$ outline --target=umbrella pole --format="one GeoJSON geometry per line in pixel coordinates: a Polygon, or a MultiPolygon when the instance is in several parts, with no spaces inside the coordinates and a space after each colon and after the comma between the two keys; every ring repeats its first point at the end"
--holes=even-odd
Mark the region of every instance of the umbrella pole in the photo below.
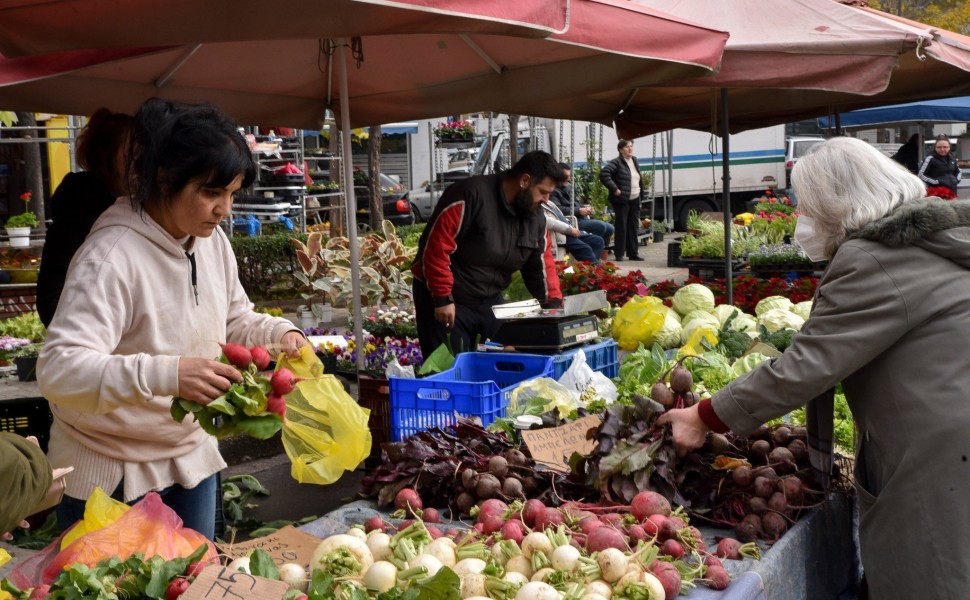
{"type": "Polygon", "coordinates": [[[359,247],[356,217],[356,201],[353,183],[350,116],[349,118],[348,84],[345,51],[347,38],[337,38],[336,43],[339,82],[341,137],[343,160],[343,172],[346,191],[347,219],[352,281],[353,324],[356,353],[356,363],[358,371],[363,370],[364,364],[364,345],[362,322],[362,303],[360,277],[359,247]]]}
{"type": "Polygon", "coordinates": [[[732,241],[731,237],[732,231],[732,223],[730,189],[730,149],[729,112],[728,101],[729,97],[727,88],[721,88],[721,105],[722,117],[721,121],[722,133],[722,178],[723,182],[722,193],[722,203],[725,237],[725,276],[726,304],[733,305],[732,241]]]}

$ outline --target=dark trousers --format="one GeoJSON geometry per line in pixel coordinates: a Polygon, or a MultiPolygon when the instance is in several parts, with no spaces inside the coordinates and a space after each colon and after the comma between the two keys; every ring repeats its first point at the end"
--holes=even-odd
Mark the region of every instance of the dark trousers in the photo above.
{"type": "Polygon", "coordinates": [[[488,340],[496,334],[500,324],[491,311],[493,305],[504,303],[500,294],[480,304],[455,304],[456,309],[455,326],[448,328],[435,320],[432,297],[425,283],[416,279],[411,283],[415,308],[416,326],[423,357],[428,358],[441,344],[449,344],[454,355],[467,351],[475,351],[478,343],[488,340]]]}
{"type": "Polygon", "coordinates": [[[614,253],[617,260],[621,259],[625,256],[638,256],[639,207],[639,202],[623,201],[625,202],[613,201],[612,205],[614,210],[614,253]]]}
{"type": "Polygon", "coordinates": [[[582,233],[579,237],[566,236],[566,240],[563,246],[566,250],[575,260],[583,262],[598,263],[601,254],[605,246],[604,240],[600,237],[596,235],[586,233],[582,233]]]}

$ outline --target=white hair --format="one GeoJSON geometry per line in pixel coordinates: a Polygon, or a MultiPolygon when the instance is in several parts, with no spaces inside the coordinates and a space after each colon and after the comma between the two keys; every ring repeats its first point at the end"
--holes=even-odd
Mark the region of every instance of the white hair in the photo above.
{"type": "Polygon", "coordinates": [[[814,219],[814,234],[823,237],[826,253],[831,257],[849,234],[885,216],[904,202],[925,197],[925,187],[922,181],[904,167],[864,141],[849,137],[837,137],[817,145],[794,165],[791,176],[799,211],[814,219]]]}

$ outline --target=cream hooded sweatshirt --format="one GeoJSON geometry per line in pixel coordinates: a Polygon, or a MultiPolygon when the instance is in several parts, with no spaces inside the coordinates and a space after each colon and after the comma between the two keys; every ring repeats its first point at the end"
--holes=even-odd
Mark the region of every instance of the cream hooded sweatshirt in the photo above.
{"type": "Polygon", "coordinates": [[[101,216],[72,262],[61,298],[38,362],[37,376],[41,394],[51,402],[54,416],[48,458],[54,467],[74,465],[75,471],[67,477],[67,495],[85,500],[97,485],[110,494],[123,478],[125,501],[177,484],[190,488],[225,467],[216,442],[189,417],[180,425],[170,415],[171,396],[178,394],[178,362],[181,355],[215,358],[220,354],[219,342],[266,345],[279,342],[286,332],[296,329],[289,321],[255,312],[239,281],[234,254],[221,228],[207,238],[190,238],[185,247],[145,214],[134,211],[128,198],[122,198],[101,216]]]}

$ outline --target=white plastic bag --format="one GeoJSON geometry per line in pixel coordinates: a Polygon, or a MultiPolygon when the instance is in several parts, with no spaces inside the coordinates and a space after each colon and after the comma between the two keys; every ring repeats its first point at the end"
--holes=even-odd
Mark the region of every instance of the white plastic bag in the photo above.
{"type": "Polygon", "coordinates": [[[588,364],[583,350],[579,349],[575,354],[569,367],[557,381],[579,397],[590,387],[596,391],[596,395],[610,403],[616,401],[618,394],[615,384],[604,374],[593,370],[588,364]]]}
{"type": "Polygon", "coordinates": [[[385,377],[388,378],[394,377],[399,378],[405,378],[414,379],[415,377],[414,367],[411,365],[404,366],[400,365],[397,359],[393,359],[385,368],[385,377]]]}

